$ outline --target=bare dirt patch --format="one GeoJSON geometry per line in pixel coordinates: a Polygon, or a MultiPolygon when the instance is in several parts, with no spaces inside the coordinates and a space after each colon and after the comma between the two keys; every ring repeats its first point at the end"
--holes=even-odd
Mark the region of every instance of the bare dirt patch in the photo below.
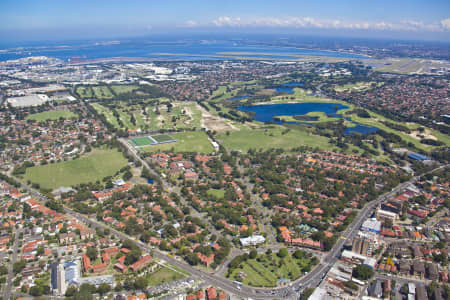
{"type": "Polygon", "coordinates": [[[211,113],[207,111],[202,107],[198,106],[202,114],[201,125],[202,127],[208,129],[206,130],[218,131],[218,132],[230,130],[238,130],[236,127],[231,124],[230,124],[224,119],[220,117],[212,115],[211,113]]]}
{"type": "Polygon", "coordinates": [[[418,140],[425,139],[429,139],[437,141],[438,140],[433,134],[432,136],[431,132],[427,129],[426,128],[424,132],[414,131],[412,131],[409,135],[414,138],[418,140]]]}

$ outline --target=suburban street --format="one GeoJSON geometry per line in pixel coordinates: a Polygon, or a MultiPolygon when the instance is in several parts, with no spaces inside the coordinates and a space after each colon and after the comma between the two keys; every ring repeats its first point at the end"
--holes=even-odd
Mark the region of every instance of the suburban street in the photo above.
{"type": "Polygon", "coordinates": [[[15,238],[14,240],[12,256],[10,264],[8,266],[8,275],[3,295],[3,299],[10,299],[14,275],[13,266],[16,261],[17,261],[18,254],[19,248],[18,250],[19,240],[19,236],[22,231],[21,229],[14,229],[14,234],[15,238]]]}

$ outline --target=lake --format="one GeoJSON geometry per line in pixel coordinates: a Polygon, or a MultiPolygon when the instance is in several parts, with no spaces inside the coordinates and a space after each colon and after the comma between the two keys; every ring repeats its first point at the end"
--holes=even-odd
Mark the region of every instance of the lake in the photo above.
{"type": "Polygon", "coordinates": [[[300,87],[304,85],[302,82],[289,82],[281,84],[281,87],[278,87],[275,89],[277,93],[284,93],[293,94],[294,92],[294,88],[296,87],[300,87]]]}
{"type": "Polygon", "coordinates": [[[288,82],[286,83],[281,84],[284,86],[290,87],[288,86],[295,87],[302,86],[305,84],[302,82],[288,82]]]}
{"type": "Polygon", "coordinates": [[[293,87],[278,87],[275,89],[277,93],[286,93],[293,94],[294,92],[293,87]]]}
{"type": "Polygon", "coordinates": [[[242,111],[251,112],[255,113],[254,119],[261,122],[271,122],[279,124],[287,123],[290,124],[303,124],[314,125],[306,122],[285,122],[274,119],[275,116],[287,116],[304,115],[311,112],[322,112],[337,118],[343,118],[348,121],[353,123],[357,126],[346,129],[345,133],[350,134],[354,133],[367,134],[372,133],[378,130],[378,128],[363,125],[351,120],[351,119],[335,114],[338,110],[350,108],[348,106],[336,103],[306,102],[308,103],[296,103],[274,104],[262,105],[240,106],[238,109],[242,111]]]}

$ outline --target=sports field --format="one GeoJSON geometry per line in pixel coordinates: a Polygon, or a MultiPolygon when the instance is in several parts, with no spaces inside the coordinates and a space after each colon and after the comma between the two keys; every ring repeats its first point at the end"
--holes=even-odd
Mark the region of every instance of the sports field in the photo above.
{"type": "Polygon", "coordinates": [[[162,143],[170,141],[174,141],[175,140],[172,136],[168,135],[164,135],[166,134],[162,135],[158,135],[152,136],[153,139],[159,143],[162,143]]]}
{"type": "Polygon", "coordinates": [[[145,146],[140,148],[147,152],[162,152],[166,151],[183,152],[212,153],[214,150],[205,132],[201,131],[194,131],[192,132],[183,132],[172,134],[172,137],[178,141],[174,143],[159,144],[157,145],[145,146]]]}
{"type": "Polygon", "coordinates": [[[55,111],[48,111],[39,113],[31,114],[27,117],[27,119],[36,121],[38,122],[50,120],[57,120],[61,118],[66,119],[76,118],[77,116],[76,114],[70,111],[65,110],[55,111]]]}
{"type": "Polygon", "coordinates": [[[94,149],[92,152],[77,159],[69,161],[32,167],[27,169],[25,175],[25,179],[38,184],[43,188],[50,189],[54,189],[63,186],[73,186],[82,183],[94,182],[102,179],[107,176],[111,176],[123,167],[127,165],[127,161],[120,152],[116,150],[106,149],[94,149]]]}
{"type": "Polygon", "coordinates": [[[154,143],[150,138],[146,137],[139,137],[135,138],[132,138],[131,141],[134,145],[139,147],[144,146],[152,145],[154,143]]]}

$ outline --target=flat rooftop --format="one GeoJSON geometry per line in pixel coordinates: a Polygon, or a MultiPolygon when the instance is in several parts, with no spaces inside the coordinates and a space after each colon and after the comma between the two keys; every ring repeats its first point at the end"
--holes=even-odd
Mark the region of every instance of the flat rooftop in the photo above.
{"type": "Polygon", "coordinates": [[[12,105],[10,106],[17,107],[21,107],[36,106],[41,105],[45,103],[49,100],[48,96],[43,94],[32,94],[34,95],[30,95],[18,97],[12,97],[7,99],[7,102],[12,105]]]}

